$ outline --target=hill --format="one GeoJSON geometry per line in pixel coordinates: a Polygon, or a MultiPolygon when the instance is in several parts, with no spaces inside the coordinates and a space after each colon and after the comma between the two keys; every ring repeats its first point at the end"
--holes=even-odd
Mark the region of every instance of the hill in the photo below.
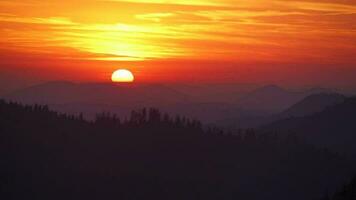
{"type": "Polygon", "coordinates": [[[203,130],[200,123],[181,117],[173,118],[154,109],[133,111],[129,119],[121,120],[107,113],[99,114],[94,122],[87,122],[80,116],[63,115],[49,110],[47,106],[25,106],[0,100],[0,151],[2,156],[0,168],[1,199],[10,199],[132,199],[236,199],[255,200],[264,198],[278,200],[317,199],[327,189],[334,188],[347,180],[355,168],[354,162],[342,156],[304,144],[293,136],[279,137],[272,133],[259,133],[249,130],[228,134],[216,129],[203,130]]]}
{"type": "Polygon", "coordinates": [[[308,96],[299,102],[295,104],[280,114],[280,116],[284,118],[291,117],[300,117],[305,116],[319,112],[323,111],[326,108],[343,102],[346,98],[345,96],[340,94],[334,93],[322,93],[318,94],[313,94],[309,96],[308,96]]]}
{"type": "MultiPolygon", "coordinates": [[[[238,113],[244,113],[243,115],[225,116],[226,118],[215,123],[228,127],[235,128],[257,128],[264,125],[269,124],[273,122],[293,117],[300,117],[310,115],[321,111],[325,109],[329,106],[332,106],[337,104],[343,102],[346,97],[340,94],[334,93],[316,93],[318,94],[313,94],[306,97],[301,100],[285,110],[281,112],[277,113],[253,112],[251,110],[245,111],[240,109],[238,113]]],[[[277,98],[275,102],[280,102],[277,98]]]]}
{"type": "Polygon", "coordinates": [[[308,94],[313,94],[323,89],[315,89],[298,92],[291,91],[283,89],[277,86],[266,86],[255,90],[256,86],[249,85],[223,84],[199,85],[169,84],[165,85],[159,84],[115,84],[93,83],[76,83],[68,82],[58,81],[44,83],[12,92],[4,96],[4,99],[19,102],[32,104],[36,103],[48,105],[52,109],[70,114],[76,114],[83,113],[85,118],[91,120],[95,118],[96,113],[107,111],[117,114],[121,118],[128,117],[131,110],[146,107],[156,107],[165,112],[173,114],[183,115],[201,120],[204,124],[215,124],[221,126],[233,127],[236,121],[239,121],[242,127],[258,126],[264,118],[270,119],[270,115],[280,111],[293,104],[308,94]]]}
{"type": "MultiPolygon", "coordinates": [[[[229,85],[209,88],[207,87],[192,87],[176,85],[146,84],[109,84],[91,83],[87,84],[81,83],[63,82],[60,81],[56,82],[50,82],[34,86],[13,92],[3,97],[8,100],[24,103],[34,104],[35,103],[48,105],[52,109],[70,114],[76,114],[83,113],[84,117],[91,120],[95,118],[96,113],[107,111],[114,113],[123,118],[128,117],[131,110],[146,107],[158,107],[162,110],[169,113],[189,116],[191,118],[198,118],[206,123],[211,123],[227,116],[240,115],[244,114],[234,105],[227,102],[215,102],[217,96],[221,96],[222,92],[216,95],[216,93],[226,87],[232,89],[233,87],[229,85]]],[[[224,98],[230,95],[234,97],[239,94],[227,95],[225,93],[224,98]]],[[[233,91],[238,91],[244,89],[238,88],[233,91]]]]}
{"type": "Polygon", "coordinates": [[[111,105],[139,106],[143,105],[150,106],[170,104],[178,102],[190,102],[189,96],[162,85],[156,84],[115,84],[93,83],[84,83],[80,84],[69,82],[56,81],[58,82],[49,82],[13,92],[5,96],[5,99],[32,104],[34,103],[45,104],[60,104],[83,103],[111,105]]]}
{"type": "Polygon", "coordinates": [[[257,89],[247,94],[241,98],[237,102],[238,106],[243,109],[250,110],[264,111],[264,112],[273,114],[281,112],[304,98],[309,95],[329,91],[331,90],[326,89],[312,89],[304,91],[293,91],[287,90],[275,85],[269,85],[257,89]]]}
{"type": "Polygon", "coordinates": [[[356,98],[346,98],[343,103],[328,107],[323,111],[307,116],[290,118],[277,121],[265,126],[261,128],[265,130],[291,131],[296,132],[298,136],[305,138],[308,142],[318,146],[331,148],[339,151],[351,153],[356,153],[356,148],[354,144],[356,136],[356,123],[353,121],[356,117],[356,98]]]}

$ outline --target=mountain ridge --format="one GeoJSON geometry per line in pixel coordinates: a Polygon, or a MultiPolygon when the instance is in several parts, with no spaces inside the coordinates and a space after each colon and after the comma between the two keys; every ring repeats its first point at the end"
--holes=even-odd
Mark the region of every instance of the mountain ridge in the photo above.
{"type": "Polygon", "coordinates": [[[322,147],[330,148],[345,153],[351,153],[356,155],[356,147],[354,143],[356,136],[356,123],[354,123],[354,119],[356,119],[356,97],[350,97],[345,99],[342,103],[327,107],[322,111],[302,117],[295,117],[279,120],[263,126],[262,125],[261,130],[272,131],[277,130],[285,132],[293,131],[299,136],[304,138],[312,144],[322,147]]]}

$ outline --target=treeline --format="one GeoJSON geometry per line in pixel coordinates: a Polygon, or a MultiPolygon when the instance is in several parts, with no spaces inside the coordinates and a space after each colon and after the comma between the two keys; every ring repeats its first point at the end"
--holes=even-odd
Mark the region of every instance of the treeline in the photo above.
{"type": "Polygon", "coordinates": [[[330,197],[331,196],[327,193],[321,200],[356,200],[356,177],[355,177],[347,184],[343,185],[343,187],[333,195],[330,197]]]}
{"type": "MultiPolygon", "coordinates": [[[[67,125],[60,128],[66,128],[70,131],[74,127],[90,128],[89,132],[98,129],[102,132],[111,132],[124,133],[131,130],[144,128],[147,131],[151,132],[153,130],[158,134],[164,132],[168,134],[173,130],[179,130],[180,134],[187,135],[197,135],[222,136],[233,137],[234,140],[243,140],[253,142],[280,142],[297,143],[301,140],[294,132],[284,135],[278,135],[278,133],[274,131],[261,132],[257,133],[255,129],[240,129],[233,132],[224,130],[220,128],[211,126],[204,128],[199,120],[194,120],[178,115],[173,117],[166,113],[159,112],[159,109],[153,108],[145,108],[132,111],[128,118],[121,119],[115,114],[108,112],[98,113],[93,121],[86,121],[82,113],[77,115],[62,113],[50,110],[47,105],[40,105],[36,104],[32,105],[25,105],[15,102],[7,102],[4,100],[0,100],[0,112],[8,114],[3,116],[2,121],[21,121],[26,127],[26,122],[29,126],[34,121],[42,122],[43,126],[47,126],[49,122],[68,123],[67,125]],[[169,129],[168,133],[166,131],[169,129]]],[[[134,133],[145,133],[135,130],[134,133]]]]}
{"type": "Polygon", "coordinates": [[[182,117],[172,117],[155,109],[142,109],[134,112],[126,119],[121,119],[110,113],[99,114],[94,121],[86,121],[81,114],[77,116],[62,114],[49,110],[47,106],[35,105],[31,106],[0,101],[0,186],[1,199],[124,199],[233,199],[243,199],[247,200],[268,199],[280,200],[320,199],[325,190],[336,188],[354,173],[355,166],[354,162],[344,157],[326,150],[322,150],[306,144],[293,134],[283,137],[273,132],[259,133],[253,130],[241,130],[231,133],[215,128],[204,128],[200,122],[182,117]]]}

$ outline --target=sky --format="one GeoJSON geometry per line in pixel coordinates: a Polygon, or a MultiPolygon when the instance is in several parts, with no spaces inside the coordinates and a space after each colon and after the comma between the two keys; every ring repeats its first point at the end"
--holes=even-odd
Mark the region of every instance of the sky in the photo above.
{"type": "Polygon", "coordinates": [[[27,0],[0,0],[0,84],[17,84],[35,80],[67,80],[85,82],[101,82],[110,81],[111,74],[115,69],[124,68],[131,70],[138,82],[164,82],[203,83],[207,82],[252,83],[278,83],[294,85],[330,85],[337,86],[356,85],[356,10],[356,0],[184,0],[180,1],[166,0],[27,0]]]}

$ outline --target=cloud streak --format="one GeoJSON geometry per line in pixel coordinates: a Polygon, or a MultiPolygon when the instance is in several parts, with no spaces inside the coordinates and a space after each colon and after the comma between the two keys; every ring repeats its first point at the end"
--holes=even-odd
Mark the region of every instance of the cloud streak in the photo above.
{"type": "MultiPolygon", "coordinates": [[[[232,0],[217,1],[211,0],[183,1],[160,1],[138,0],[116,1],[111,0],[69,1],[52,0],[44,2],[31,0],[26,3],[15,1],[0,1],[0,34],[4,36],[0,42],[10,49],[25,52],[31,51],[39,53],[43,52],[55,54],[58,47],[74,49],[79,53],[89,53],[94,56],[90,59],[113,60],[130,60],[179,59],[205,59],[230,61],[234,62],[247,60],[252,61],[272,61],[295,62],[308,59],[317,61],[347,62],[356,63],[353,59],[348,58],[350,52],[356,52],[356,26],[354,20],[356,16],[356,1],[313,0],[297,1],[258,0],[254,1],[232,0]]],[[[68,55],[73,58],[73,51],[69,51],[68,55]]]]}

